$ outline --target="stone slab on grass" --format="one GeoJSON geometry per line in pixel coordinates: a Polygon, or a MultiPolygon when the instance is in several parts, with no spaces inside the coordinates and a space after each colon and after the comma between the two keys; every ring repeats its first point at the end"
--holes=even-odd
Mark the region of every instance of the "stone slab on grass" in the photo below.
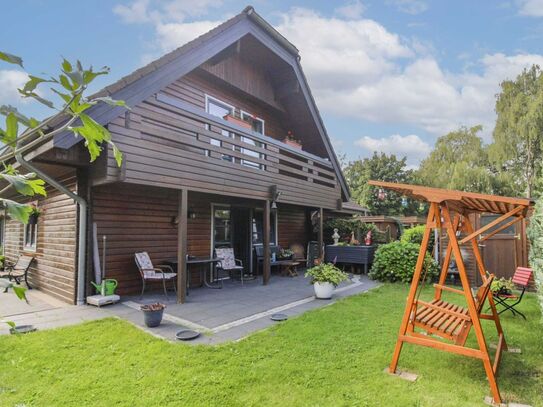
{"type": "Polygon", "coordinates": [[[391,373],[389,370],[389,366],[384,369],[384,372],[390,375],[396,376],[400,378],[411,382],[415,382],[417,380],[418,376],[417,374],[401,370],[397,368],[395,373],[391,373]]]}

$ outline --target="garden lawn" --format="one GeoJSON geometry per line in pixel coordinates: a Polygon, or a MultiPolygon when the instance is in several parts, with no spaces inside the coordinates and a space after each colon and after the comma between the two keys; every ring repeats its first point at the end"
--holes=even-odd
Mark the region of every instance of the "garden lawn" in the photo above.
{"type": "MultiPolygon", "coordinates": [[[[408,289],[407,285],[389,284],[360,295],[345,299],[331,306],[313,311],[237,342],[213,347],[170,343],[147,334],[119,319],[106,319],[71,327],[19,336],[0,336],[0,406],[54,406],[481,406],[484,395],[490,394],[482,363],[477,360],[405,344],[399,366],[420,375],[416,382],[409,382],[382,372],[390,361],[408,289]]],[[[504,353],[499,374],[499,383],[504,399],[543,407],[543,332],[540,313],[534,295],[528,295],[521,307],[528,317],[527,322],[508,313],[502,317],[507,340],[514,347],[522,347],[522,354],[504,353]]],[[[495,341],[494,327],[484,322],[490,341],[495,341]]],[[[422,295],[428,297],[432,292],[428,289],[422,295]]]]}

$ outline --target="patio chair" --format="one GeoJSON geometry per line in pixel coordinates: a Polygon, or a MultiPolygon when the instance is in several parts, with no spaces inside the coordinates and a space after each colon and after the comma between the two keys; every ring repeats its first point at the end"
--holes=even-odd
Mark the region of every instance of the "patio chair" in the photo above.
{"type": "Polygon", "coordinates": [[[524,294],[529,285],[530,280],[532,276],[532,269],[524,267],[517,267],[517,268],[512,278],[512,282],[519,288],[521,289],[520,295],[513,294],[508,294],[492,293],[497,305],[498,304],[505,307],[497,313],[501,314],[509,309],[516,317],[517,314],[521,316],[526,320],[526,316],[515,307],[521,302],[524,294]],[[507,302],[509,301],[513,301],[513,303],[507,302]]]}
{"type": "Polygon", "coordinates": [[[229,273],[230,277],[232,274],[232,272],[239,272],[242,286],[244,282],[244,269],[243,262],[235,257],[233,248],[215,248],[215,257],[222,259],[217,265],[218,269],[229,273]]]}
{"type": "Polygon", "coordinates": [[[289,249],[293,251],[293,260],[306,264],[307,263],[307,259],[305,255],[305,251],[303,245],[296,243],[290,245],[289,249]]]}
{"type": "Polygon", "coordinates": [[[142,291],[140,296],[140,300],[143,296],[147,281],[153,282],[162,281],[165,296],[168,298],[166,283],[168,281],[173,281],[174,290],[176,293],[176,281],[177,273],[174,272],[172,267],[168,265],[160,265],[154,266],[147,252],[141,252],[139,253],[135,253],[135,261],[142,278],[142,291]],[[171,272],[166,272],[163,270],[168,270],[171,272]]]}
{"type": "Polygon", "coordinates": [[[12,278],[17,284],[21,284],[21,280],[23,277],[28,289],[32,288],[28,282],[28,273],[31,266],[35,259],[35,257],[26,255],[22,255],[18,257],[17,261],[13,263],[6,261],[5,263],[4,272],[0,274],[0,277],[7,277],[11,282],[12,278]]]}

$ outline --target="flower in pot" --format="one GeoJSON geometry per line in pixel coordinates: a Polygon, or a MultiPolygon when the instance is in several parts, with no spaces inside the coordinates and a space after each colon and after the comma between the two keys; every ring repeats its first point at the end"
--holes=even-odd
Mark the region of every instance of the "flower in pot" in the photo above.
{"type": "Polygon", "coordinates": [[[302,145],[301,141],[295,138],[292,131],[289,130],[285,139],[284,138],[284,143],[285,143],[290,146],[298,149],[302,149],[302,145]]]}
{"type": "Polygon", "coordinates": [[[293,257],[294,253],[292,250],[288,249],[281,249],[280,253],[279,254],[279,258],[285,260],[289,260],[293,257]]]}
{"type": "Polygon", "coordinates": [[[41,211],[37,208],[35,204],[31,204],[31,211],[29,215],[28,223],[32,225],[37,224],[38,219],[41,213],[41,211]]]}
{"type": "Polygon", "coordinates": [[[305,274],[306,277],[311,277],[311,283],[313,284],[316,298],[325,299],[330,299],[336,287],[343,281],[348,280],[348,275],[331,263],[320,263],[309,269],[305,274]]]}
{"type": "Polygon", "coordinates": [[[158,302],[157,303],[147,304],[141,306],[140,308],[144,315],[144,322],[147,327],[156,327],[160,325],[163,315],[163,310],[167,307],[163,304],[158,302]]]}
{"type": "Polygon", "coordinates": [[[511,278],[507,279],[502,277],[502,278],[492,281],[491,287],[491,291],[496,294],[507,295],[511,295],[512,291],[515,287],[513,282],[512,282],[511,278]]]}

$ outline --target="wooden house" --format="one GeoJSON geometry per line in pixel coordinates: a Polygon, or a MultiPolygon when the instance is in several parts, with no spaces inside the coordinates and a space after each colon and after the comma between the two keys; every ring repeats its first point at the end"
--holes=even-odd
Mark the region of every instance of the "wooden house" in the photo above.
{"type": "MultiPolygon", "coordinates": [[[[106,235],[107,249],[105,260],[107,277],[119,280],[119,294],[137,293],[141,287],[141,279],[134,261],[134,252],[146,250],[155,263],[171,258],[178,259],[180,270],[184,270],[187,255],[210,256],[216,246],[230,245],[249,268],[253,266],[254,246],[264,246],[263,283],[270,279],[269,248],[273,243],[286,247],[294,243],[305,246],[309,240],[322,240],[322,236],[311,223],[320,222],[329,213],[341,211],[349,199],[349,192],[322,120],[302,70],[299,51],[249,6],[239,14],[203,35],[141,68],[102,90],[98,94],[124,100],[132,110],[102,104],[89,110],[91,116],[109,129],[116,144],[125,155],[122,168],[116,166],[111,151],[105,151],[92,165],[80,139],[71,134],[61,134],[25,156],[26,160],[77,195],[79,203],[52,187],[47,197],[36,202],[42,213],[36,225],[23,225],[11,220],[5,223],[4,239],[5,255],[12,260],[22,253],[32,253],[37,259],[30,273],[30,284],[69,303],[82,303],[91,290],[89,283],[93,278],[91,225],[96,222],[100,246],[106,235]]],[[[187,277],[185,272],[179,272],[179,288],[187,277]]],[[[184,302],[184,293],[181,289],[178,300],[184,302]]],[[[346,210],[356,212],[349,204],[346,210]]]]}

